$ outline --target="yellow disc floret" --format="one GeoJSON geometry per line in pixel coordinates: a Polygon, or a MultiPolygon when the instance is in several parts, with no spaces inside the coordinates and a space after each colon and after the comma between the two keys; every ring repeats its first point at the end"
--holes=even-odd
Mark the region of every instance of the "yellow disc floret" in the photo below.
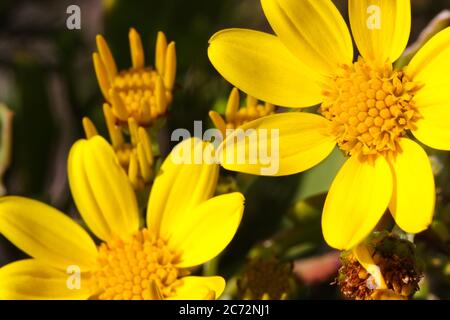
{"type": "Polygon", "coordinates": [[[172,99],[171,92],[165,89],[163,84],[158,83],[161,79],[156,71],[149,68],[135,69],[131,69],[122,71],[115,76],[110,91],[110,95],[117,95],[119,99],[112,97],[113,110],[115,111],[120,108],[126,111],[125,115],[118,119],[122,120],[130,117],[139,120],[138,122],[144,124],[163,115],[166,111],[167,105],[172,99]],[[119,108],[116,104],[123,104],[119,108]]]}
{"type": "Polygon", "coordinates": [[[399,150],[399,139],[405,135],[407,131],[415,129],[415,123],[421,117],[413,101],[414,95],[420,87],[417,83],[413,82],[404,70],[394,70],[391,64],[387,64],[382,68],[377,68],[367,63],[361,58],[351,66],[347,65],[341,66],[338,71],[331,79],[324,93],[324,101],[321,107],[321,113],[332,122],[332,132],[337,138],[337,143],[342,150],[349,155],[356,155],[366,158],[382,155],[395,155],[399,150]]]}
{"type": "Polygon", "coordinates": [[[98,298],[103,300],[118,299],[136,299],[134,300],[167,298],[173,296],[176,288],[183,284],[180,278],[188,274],[187,270],[180,269],[175,266],[179,258],[179,256],[168,248],[165,241],[157,237],[154,233],[147,229],[143,229],[135,234],[127,240],[116,239],[100,245],[99,250],[98,267],[92,276],[94,289],[98,292],[98,298]],[[151,286],[157,286],[156,290],[151,286]]]}

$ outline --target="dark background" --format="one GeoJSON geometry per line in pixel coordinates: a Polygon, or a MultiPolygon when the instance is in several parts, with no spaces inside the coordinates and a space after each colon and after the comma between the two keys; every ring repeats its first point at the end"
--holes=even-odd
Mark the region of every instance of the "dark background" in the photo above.
{"type": "MultiPolygon", "coordinates": [[[[175,97],[163,134],[178,128],[193,129],[193,120],[203,120],[210,124],[207,115],[211,107],[222,105],[231,88],[214,70],[207,57],[208,38],[220,29],[231,27],[243,27],[271,32],[257,0],[192,0],[136,1],[104,0],[40,1],[0,0],[0,101],[5,103],[14,111],[13,162],[4,179],[8,194],[21,195],[41,200],[71,214],[75,213],[67,183],[66,162],[68,151],[72,143],[83,136],[81,120],[84,115],[92,118],[102,133],[106,133],[103,123],[101,108],[103,98],[97,84],[91,58],[95,48],[95,35],[101,33],[106,38],[120,69],[130,67],[128,33],[129,27],[135,27],[142,36],[147,64],[153,65],[156,31],[163,30],[169,40],[176,41],[178,65],[175,97]],[[66,9],[71,3],[81,7],[81,30],[67,30],[66,25],[66,9]]],[[[324,245],[320,230],[320,211],[326,189],[341,159],[337,154],[328,164],[328,169],[319,168],[312,176],[307,173],[284,178],[242,178],[247,182],[245,190],[247,200],[246,217],[237,238],[222,258],[219,270],[225,275],[233,274],[250,250],[266,239],[279,239],[285,255],[296,262],[296,274],[303,284],[300,298],[333,298],[338,296],[336,288],[329,285],[337,268],[337,255],[324,245]],[[324,273],[317,283],[304,278],[307,272],[317,271],[316,265],[324,273]]],[[[421,236],[430,273],[423,298],[438,297],[450,297],[450,272],[448,238],[443,240],[431,231],[421,236]]],[[[411,37],[411,43],[434,16],[445,8],[450,8],[450,0],[413,0],[413,23],[411,37]]],[[[436,160],[443,164],[444,172],[440,178],[440,213],[436,216],[446,229],[450,220],[448,212],[448,156],[444,153],[435,153],[436,160]]],[[[0,237],[0,266],[24,255],[0,237]]],[[[336,3],[347,20],[346,0],[335,0],[336,3]]]]}

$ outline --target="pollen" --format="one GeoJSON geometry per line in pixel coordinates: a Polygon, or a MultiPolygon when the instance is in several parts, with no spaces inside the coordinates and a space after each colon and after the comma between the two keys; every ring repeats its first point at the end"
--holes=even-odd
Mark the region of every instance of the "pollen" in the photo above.
{"type": "Polygon", "coordinates": [[[348,155],[356,155],[366,159],[375,157],[378,155],[393,156],[400,150],[399,141],[408,131],[416,129],[416,122],[422,117],[414,103],[414,95],[420,89],[420,85],[414,82],[407,74],[405,70],[395,70],[390,63],[381,68],[374,67],[361,58],[351,66],[347,65],[341,66],[338,71],[331,79],[323,93],[325,97],[320,109],[324,117],[332,122],[332,134],[336,136],[339,147],[348,155]]]}
{"type": "Polygon", "coordinates": [[[98,293],[97,298],[103,300],[139,300],[162,299],[168,298],[174,295],[176,288],[183,284],[181,277],[188,275],[188,271],[176,267],[179,256],[168,248],[166,242],[147,229],[142,229],[126,240],[115,239],[100,245],[99,249],[98,266],[92,277],[94,289],[98,293]]]}

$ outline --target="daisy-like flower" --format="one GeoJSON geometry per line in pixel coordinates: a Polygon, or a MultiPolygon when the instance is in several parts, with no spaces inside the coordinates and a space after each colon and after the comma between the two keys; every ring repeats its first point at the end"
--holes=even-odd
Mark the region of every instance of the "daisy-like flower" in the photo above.
{"type": "Polygon", "coordinates": [[[220,130],[225,137],[226,129],[235,129],[244,124],[265,116],[273,114],[276,108],[270,103],[260,104],[257,99],[247,94],[246,105],[244,106],[240,106],[239,90],[237,88],[233,88],[229,96],[225,112],[225,119],[217,111],[210,111],[209,115],[216,128],[220,130]]]}
{"type": "MultiPolygon", "coordinates": [[[[432,219],[435,202],[435,189],[433,175],[428,157],[419,144],[408,138],[410,132],[421,142],[435,149],[450,150],[450,96],[447,91],[450,84],[450,27],[437,34],[422,47],[405,68],[397,69],[392,65],[401,55],[408,42],[411,23],[410,0],[349,0],[349,11],[351,30],[361,56],[353,63],[354,53],[351,36],[343,18],[330,0],[261,0],[263,10],[276,35],[242,29],[231,29],[220,31],[211,38],[208,54],[213,65],[229,82],[248,94],[276,105],[288,107],[305,107],[320,104],[320,115],[301,112],[285,113],[266,117],[244,125],[242,129],[279,130],[279,175],[294,174],[311,168],[328,156],[336,145],[349,157],[332,184],[323,209],[322,226],[325,239],[331,246],[340,249],[352,248],[368,235],[388,207],[399,226],[406,232],[416,233],[426,229],[432,219]]],[[[260,175],[262,164],[250,161],[236,163],[222,157],[223,165],[227,169],[260,175]]],[[[252,147],[242,138],[234,147],[245,151],[252,147]]],[[[233,142],[234,136],[230,136],[223,146],[233,142]]]]}
{"type": "MultiPolygon", "coordinates": [[[[220,277],[204,277],[190,276],[190,268],[197,266],[213,258],[225,248],[234,235],[240,222],[243,210],[243,197],[239,192],[211,198],[217,182],[218,166],[211,164],[180,164],[174,158],[179,149],[175,148],[163,164],[160,173],[154,183],[147,206],[146,228],[141,228],[137,202],[132,188],[113,151],[103,138],[96,136],[88,140],[80,140],[72,147],[68,161],[69,180],[73,198],[85,223],[100,241],[98,246],[85,229],[56,209],[34,200],[11,196],[0,198],[0,233],[32,258],[14,262],[0,268],[0,299],[203,299],[218,298],[224,289],[225,281],[220,277]]],[[[207,146],[198,139],[190,139],[179,145],[182,150],[192,147],[195,152],[201,152],[207,146]]]]}
{"type": "Polygon", "coordinates": [[[158,32],[155,53],[155,69],[145,66],[144,52],[140,36],[135,29],[131,27],[129,37],[132,65],[130,69],[118,71],[114,58],[104,38],[99,34],[96,39],[98,52],[93,54],[94,65],[99,85],[105,99],[111,105],[114,117],[120,123],[126,123],[130,117],[135,119],[138,124],[146,126],[165,114],[168,106],[172,100],[172,91],[174,86],[176,71],[176,54],[174,41],[168,44],[164,33],[158,32]]]}

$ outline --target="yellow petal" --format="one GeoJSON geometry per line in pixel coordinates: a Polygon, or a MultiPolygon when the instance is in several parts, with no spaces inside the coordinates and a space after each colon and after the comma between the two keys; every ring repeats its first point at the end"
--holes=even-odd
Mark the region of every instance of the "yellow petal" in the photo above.
{"type": "Polygon", "coordinates": [[[400,143],[402,151],[391,164],[393,169],[394,179],[394,190],[390,206],[390,209],[398,226],[408,233],[417,233],[426,229],[432,220],[435,202],[435,189],[433,173],[430,162],[426,153],[418,144],[411,140],[403,138],[400,143]]]}
{"type": "Polygon", "coordinates": [[[101,35],[97,35],[96,38],[97,50],[98,48],[99,53],[109,77],[111,83],[114,79],[117,73],[117,69],[115,61],[108,45],[105,39],[101,35]]]}
{"type": "Polygon", "coordinates": [[[217,164],[203,162],[199,161],[195,164],[195,160],[202,160],[201,157],[204,151],[207,150],[209,144],[203,142],[195,137],[184,141],[177,145],[161,166],[160,170],[154,182],[149,199],[147,211],[147,226],[153,229],[165,238],[169,238],[171,234],[171,228],[179,219],[182,216],[213,195],[218,178],[219,168],[217,164]],[[182,159],[180,153],[184,151],[190,152],[192,157],[182,159]],[[183,164],[181,160],[191,160],[183,164]],[[194,158],[200,156],[200,159],[194,158]]]}
{"type": "Polygon", "coordinates": [[[422,82],[427,87],[445,83],[450,85],[450,77],[448,71],[450,68],[450,27],[448,27],[441,31],[430,39],[416,54],[410,62],[408,68],[408,72],[414,79],[416,81],[422,82]]]}
{"type": "MultiPolygon", "coordinates": [[[[417,122],[417,129],[412,131],[413,135],[421,142],[433,148],[440,150],[450,150],[450,104],[440,104],[435,106],[423,108],[419,110],[423,118],[417,122]]],[[[450,99],[448,99],[449,103],[450,99]]]]}
{"type": "Polygon", "coordinates": [[[411,24],[411,13],[410,0],[349,0],[349,13],[352,32],[360,53],[367,61],[371,61],[380,65],[389,62],[393,62],[399,58],[405,49],[409,39],[411,24]]]}
{"type": "Polygon", "coordinates": [[[167,47],[167,40],[165,35],[163,32],[159,31],[157,35],[157,38],[155,52],[155,66],[158,71],[160,75],[164,74],[164,69],[165,59],[167,47]]]}
{"type": "Polygon", "coordinates": [[[34,259],[27,259],[14,262],[0,268],[0,300],[83,300],[88,299],[91,294],[87,285],[83,285],[82,277],[79,283],[80,287],[76,286],[76,282],[71,280],[71,275],[61,270],[55,269],[44,263],[34,259]]]}
{"type": "Polygon", "coordinates": [[[393,180],[391,170],[387,162],[383,157],[379,157],[373,164],[362,162],[355,156],[350,158],[343,166],[334,180],[330,189],[324,205],[322,220],[322,225],[324,237],[328,244],[337,249],[350,249],[359,243],[372,231],[387,208],[392,195],[393,185],[393,180]]]}
{"type": "Polygon", "coordinates": [[[179,300],[205,300],[212,295],[209,294],[212,290],[215,294],[215,299],[219,298],[223,292],[226,284],[225,280],[221,277],[216,276],[212,277],[202,277],[188,276],[190,277],[185,277],[180,280],[184,283],[179,287],[177,287],[175,295],[170,299],[179,300]]]}
{"type": "Polygon", "coordinates": [[[345,22],[338,10],[330,0],[304,0],[300,1],[296,0],[261,0],[263,9],[268,20],[273,29],[286,47],[301,61],[307,65],[313,70],[327,76],[331,74],[340,64],[351,64],[353,59],[353,46],[350,34],[345,22]]]}
{"type": "Polygon", "coordinates": [[[329,122],[324,118],[314,114],[303,112],[291,112],[268,116],[248,123],[227,137],[223,144],[219,148],[218,153],[222,164],[226,169],[241,172],[259,175],[274,176],[280,176],[293,174],[307,170],[324,160],[332,151],[335,145],[335,138],[327,134],[329,122]]]}
{"type": "Polygon", "coordinates": [[[167,90],[173,90],[174,84],[175,84],[176,74],[176,67],[177,63],[176,54],[175,42],[172,41],[168,46],[167,48],[165,61],[164,72],[164,85],[167,90]]]}
{"type": "Polygon", "coordinates": [[[83,270],[89,270],[95,263],[97,255],[96,245],[86,231],[67,216],[61,212],[47,205],[37,201],[25,198],[12,196],[0,198],[0,232],[16,246],[29,255],[51,266],[65,270],[69,265],[77,265],[83,270]]]}
{"type": "Polygon", "coordinates": [[[104,98],[108,100],[109,96],[109,92],[111,85],[110,81],[109,83],[108,73],[100,56],[97,52],[93,54],[93,59],[94,67],[98,82],[104,98]]]}
{"type": "Polygon", "coordinates": [[[372,253],[368,249],[364,242],[355,246],[352,251],[358,261],[368,273],[372,276],[375,281],[376,286],[377,285],[376,289],[388,289],[386,284],[382,273],[380,267],[376,265],[372,257],[372,253]]]}
{"type": "Polygon", "coordinates": [[[220,114],[218,112],[214,111],[210,111],[209,114],[209,116],[215,127],[221,132],[224,137],[226,133],[226,126],[227,126],[224,120],[220,114]]]}
{"type": "Polygon", "coordinates": [[[87,140],[88,139],[92,138],[94,136],[98,135],[98,132],[95,126],[91,120],[87,117],[85,117],[82,119],[82,123],[87,140]]]}
{"type": "Polygon", "coordinates": [[[79,140],[71,149],[68,162],[68,171],[70,187],[74,200],[81,215],[91,230],[101,239],[106,241],[115,235],[124,237],[138,230],[139,224],[138,208],[134,192],[110,145],[101,136],[96,136],[88,140],[79,140]]]}
{"type": "Polygon", "coordinates": [[[172,234],[168,244],[175,250],[178,250],[181,254],[181,260],[176,266],[184,268],[196,266],[210,260],[216,256],[227,246],[234,236],[240,223],[244,208],[244,196],[240,193],[232,193],[215,197],[204,202],[192,210],[183,214],[171,227],[172,234]]]}
{"type": "Polygon", "coordinates": [[[306,107],[320,103],[322,99],[321,88],[316,82],[319,78],[299,61],[289,51],[278,38],[272,35],[256,31],[241,29],[228,29],[216,33],[209,41],[208,55],[212,64],[225,79],[241,90],[259,99],[276,105],[288,107],[306,107]]]}
{"type": "Polygon", "coordinates": [[[141,38],[138,32],[133,28],[132,27],[129,31],[129,37],[130,47],[132,62],[134,68],[143,68],[145,64],[144,57],[144,53],[141,38]]]}
{"type": "Polygon", "coordinates": [[[450,86],[450,76],[448,70],[450,70],[450,27],[440,32],[427,42],[419,51],[412,60],[408,68],[408,73],[418,82],[424,85],[415,95],[414,100],[423,118],[417,122],[417,130],[413,131],[414,136],[425,144],[433,148],[443,150],[450,150],[450,127],[449,123],[450,115],[449,107],[450,103],[450,96],[447,91],[450,86]]]}

